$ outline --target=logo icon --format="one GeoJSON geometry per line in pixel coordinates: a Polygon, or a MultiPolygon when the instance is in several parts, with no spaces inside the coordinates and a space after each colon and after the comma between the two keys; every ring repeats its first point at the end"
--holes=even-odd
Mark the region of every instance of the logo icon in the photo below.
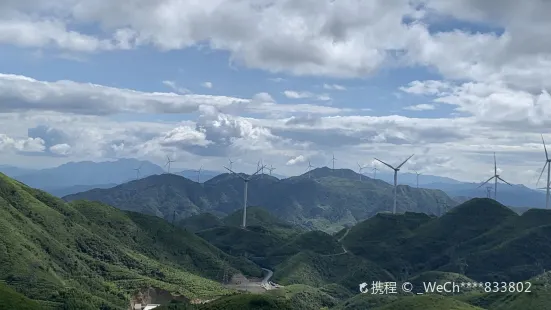
{"type": "Polygon", "coordinates": [[[368,284],[364,282],[359,285],[359,289],[361,293],[368,293],[369,291],[368,284]]]}

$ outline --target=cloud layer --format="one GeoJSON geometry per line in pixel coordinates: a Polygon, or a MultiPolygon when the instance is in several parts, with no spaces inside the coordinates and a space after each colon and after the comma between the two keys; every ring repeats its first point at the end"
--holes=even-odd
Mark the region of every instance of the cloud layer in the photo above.
{"type": "MultiPolygon", "coordinates": [[[[52,2],[20,0],[0,2],[0,43],[22,48],[45,49],[82,55],[148,47],[162,51],[185,49],[194,46],[226,51],[233,65],[298,76],[313,76],[320,80],[320,93],[291,88],[282,91],[286,102],[277,102],[271,94],[260,90],[250,98],[216,95],[193,94],[185,87],[169,80],[158,82],[166,91],[150,92],[69,81],[46,81],[20,75],[0,73],[0,147],[2,160],[23,163],[12,155],[42,154],[54,163],[65,160],[110,158],[131,156],[158,159],[170,154],[189,162],[204,162],[216,170],[230,156],[254,164],[260,157],[280,165],[279,173],[301,173],[309,159],[314,166],[327,165],[332,151],[340,157],[339,163],[355,168],[357,162],[370,164],[373,156],[399,163],[409,153],[419,154],[410,163],[411,169],[470,180],[485,179],[493,150],[497,152],[506,179],[528,184],[537,178],[543,157],[540,134],[551,127],[551,46],[544,29],[551,29],[550,4],[542,1],[451,1],[437,0],[393,1],[324,0],[240,1],[207,0],[199,2],[168,0],[153,1],[61,0],[52,2]],[[371,114],[364,111],[328,105],[336,95],[349,90],[346,79],[373,78],[382,70],[391,70],[406,67],[426,67],[442,78],[413,80],[395,90],[417,102],[398,111],[419,117],[371,114]],[[121,114],[187,114],[189,120],[178,122],[119,121],[115,118],[121,114]],[[471,24],[471,31],[447,28],[446,18],[471,24]],[[449,115],[436,118],[422,117],[423,113],[450,110],[449,115]],[[84,33],[82,29],[98,30],[84,33]]],[[[202,81],[203,91],[215,91],[219,85],[202,81]]]]}

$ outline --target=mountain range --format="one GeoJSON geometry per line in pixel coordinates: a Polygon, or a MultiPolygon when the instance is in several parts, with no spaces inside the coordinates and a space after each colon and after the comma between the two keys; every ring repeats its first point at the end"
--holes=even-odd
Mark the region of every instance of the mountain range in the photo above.
{"type": "MultiPolygon", "coordinates": [[[[139,161],[135,159],[120,159],[115,161],[97,162],[84,161],[67,163],[58,167],[38,170],[28,169],[4,165],[0,166],[0,171],[26,184],[46,191],[56,196],[61,197],[97,188],[110,188],[134,180],[138,177],[134,169],[141,166],[139,178],[166,173],[164,168],[147,161],[139,161]],[[56,180],[53,185],[51,180],[56,180]]],[[[476,197],[487,197],[486,187],[479,187],[479,183],[462,182],[451,178],[431,175],[419,175],[419,186],[423,188],[442,190],[456,201],[461,202],[476,197]]],[[[519,208],[532,207],[545,208],[545,193],[522,185],[516,185],[510,186],[500,183],[497,200],[507,206],[519,208]]],[[[417,186],[417,174],[404,172],[399,174],[398,183],[404,185],[417,186]]],[[[225,172],[221,171],[202,170],[200,182],[205,182],[225,172]]],[[[393,185],[393,174],[383,170],[377,172],[376,178],[393,185]]],[[[196,170],[184,170],[173,173],[197,181],[198,174],[196,170]]],[[[288,177],[277,174],[272,175],[280,180],[288,177]]],[[[369,172],[364,176],[372,178],[373,174],[369,172]]]]}
{"type": "MultiPolygon", "coordinates": [[[[372,216],[379,212],[390,211],[393,199],[393,186],[383,181],[363,176],[360,181],[360,175],[351,170],[345,169],[333,170],[325,167],[315,169],[306,174],[281,180],[267,175],[255,175],[248,184],[248,205],[262,206],[286,221],[307,228],[334,231],[372,216]]],[[[241,178],[232,174],[221,174],[203,183],[198,183],[178,175],[164,174],[147,177],[106,189],[97,189],[66,196],[62,199],[69,201],[84,199],[103,202],[123,210],[128,210],[158,216],[168,220],[178,220],[207,211],[221,217],[243,207],[243,192],[244,184],[241,178]]],[[[440,190],[416,188],[401,184],[398,188],[397,211],[412,211],[436,214],[443,212],[444,205],[451,207],[458,204],[440,190]]]]}
{"type": "MultiPolygon", "coordinates": [[[[439,217],[415,212],[392,214],[381,212],[333,234],[294,225],[273,212],[279,209],[249,207],[248,229],[241,229],[241,209],[220,217],[211,213],[200,213],[170,223],[159,217],[117,209],[102,203],[83,200],[67,202],[0,174],[0,304],[11,309],[133,309],[135,304],[156,303],[164,304],[158,309],[234,310],[253,309],[286,310],[410,309],[505,310],[526,309],[545,309],[550,301],[551,269],[551,211],[532,208],[520,215],[492,199],[476,198],[457,206],[439,217]],[[262,293],[238,293],[240,283],[233,279],[253,279],[261,275],[261,267],[273,271],[273,281],[284,286],[262,293]],[[414,284],[416,291],[382,295],[358,293],[358,283],[395,282],[399,288],[405,280],[414,284]],[[483,287],[473,288],[470,284],[482,282],[515,282],[530,283],[530,293],[505,293],[485,292],[483,287]],[[460,292],[416,295],[422,281],[442,284],[448,281],[469,283],[469,287],[462,286],[460,292]]],[[[320,184],[328,184],[351,177],[353,172],[342,171],[341,177],[328,176],[324,169],[317,169],[310,180],[307,176],[295,177],[299,187],[305,181],[320,184]]],[[[171,178],[177,182],[194,182],[178,176],[162,175],[143,179],[171,178]]],[[[214,183],[222,186],[235,176],[226,175],[215,178],[214,183]]],[[[264,177],[256,184],[276,184],[280,181],[264,177]]],[[[164,190],[171,191],[171,185],[165,183],[164,190]]]]}

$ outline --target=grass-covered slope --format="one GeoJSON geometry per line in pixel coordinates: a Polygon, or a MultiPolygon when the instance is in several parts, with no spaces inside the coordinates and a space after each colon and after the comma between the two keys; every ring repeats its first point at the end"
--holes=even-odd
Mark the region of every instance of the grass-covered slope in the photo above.
{"type": "Polygon", "coordinates": [[[77,201],[69,204],[45,193],[31,188],[0,174],[0,280],[15,290],[31,299],[54,302],[59,306],[69,305],[74,309],[116,309],[128,307],[130,295],[139,288],[153,286],[190,298],[217,296],[229,292],[216,282],[224,269],[236,274],[238,267],[259,276],[261,271],[253,264],[243,259],[230,257],[200,238],[175,227],[159,218],[136,213],[128,213],[102,204],[77,201]]]}
{"type": "Polygon", "coordinates": [[[420,295],[400,298],[398,300],[388,304],[373,308],[375,310],[401,310],[405,309],[412,310],[444,310],[442,309],[451,310],[484,310],[481,308],[465,303],[453,298],[435,294],[431,294],[429,295],[420,295]]]}
{"type": "Polygon", "coordinates": [[[363,282],[367,279],[380,279],[380,281],[394,281],[394,277],[385,270],[373,263],[360,257],[347,253],[340,255],[323,255],[308,251],[304,251],[290,257],[275,267],[273,277],[275,282],[285,285],[296,284],[305,284],[314,287],[321,287],[328,284],[339,284],[351,291],[357,291],[358,284],[363,282]]]}
{"type": "Polygon", "coordinates": [[[187,218],[185,218],[177,222],[176,225],[184,228],[192,232],[195,232],[207,229],[223,226],[224,224],[221,219],[213,214],[209,213],[200,213],[202,214],[193,215],[187,218]]]}
{"type": "MultiPolygon", "coordinates": [[[[484,198],[475,198],[456,207],[441,217],[431,217],[421,214],[380,214],[352,227],[342,242],[351,253],[367,258],[388,270],[398,278],[407,278],[429,271],[439,271],[459,273],[478,281],[520,281],[538,274],[551,267],[551,212],[547,210],[532,210],[520,215],[493,200],[484,198]]],[[[344,231],[338,234],[344,236],[344,231]]]]}

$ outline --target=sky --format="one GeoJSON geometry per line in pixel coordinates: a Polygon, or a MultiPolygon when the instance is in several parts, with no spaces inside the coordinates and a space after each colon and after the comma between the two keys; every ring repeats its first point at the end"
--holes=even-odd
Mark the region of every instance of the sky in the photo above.
{"type": "Polygon", "coordinates": [[[138,158],[164,165],[167,156],[176,161],[172,167],[221,171],[230,157],[236,170],[253,173],[260,158],[280,175],[304,174],[309,160],[313,166],[330,166],[334,154],[336,168],[375,167],[374,156],[394,165],[415,154],[401,169],[454,178],[463,181],[484,181],[493,175],[493,152],[502,177],[509,182],[534,187],[545,160],[541,134],[551,142],[551,42],[549,38],[551,2],[540,0],[513,1],[437,0],[298,0],[201,0],[115,1],[107,0],[5,0],[0,2],[0,164],[42,169],[72,161],[138,158]]]}

